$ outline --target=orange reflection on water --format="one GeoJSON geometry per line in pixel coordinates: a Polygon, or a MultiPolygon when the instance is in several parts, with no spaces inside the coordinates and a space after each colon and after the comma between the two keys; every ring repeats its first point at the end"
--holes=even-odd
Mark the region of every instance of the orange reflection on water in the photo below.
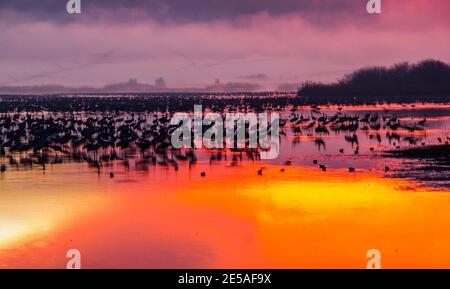
{"type": "Polygon", "coordinates": [[[1,181],[2,198],[9,201],[0,204],[3,225],[21,221],[22,227],[5,227],[0,245],[0,267],[65,267],[67,249],[76,248],[82,252],[82,266],[86,268],[344,268],[366,268],[366,251],[374,247],[382,252],[382,266],[386,268],[425,267],[450,267],[450,234],[447,229],[450,223],[448,192],[425,189],[403,180],[383,178],[380,174],[367,171],[352,174],[342,170],[331,170],[324,172],[314,168],[288,166],[283,173],[280,166],[266,165],[262,175],[256,174],[260,166],[249,163],[241,166],[211,165],[204,163],[190,169],[181,166],[179,172],[162,168],[152,168],[148,171],[116,173],[114,180],[104,175],[98,177],[80,164],[64,165],[60,171],[40,176],[35,172],[19,172],[16,181],[1,181]],[[22,182],[21,193],[11,196],[14,183],[30,177],[37,181],[22,182]],[[80,179],[76,181],[70,175],[75,170],[81,171],[80,179]],[[26,193],[34,184],[33,199],[26,193]],[[12,241],[5,243],[5,237],[9,234],[12,241]],[[206,177],[200,177],[200,171],[206,171],[206,177]],[[43,208],[38,213],[32,208],[43,208]]]}

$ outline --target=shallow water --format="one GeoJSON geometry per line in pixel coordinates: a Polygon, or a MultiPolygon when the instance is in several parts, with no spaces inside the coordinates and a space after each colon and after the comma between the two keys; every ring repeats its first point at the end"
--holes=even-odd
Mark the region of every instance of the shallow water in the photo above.
{"type": "MultiPolygon", "coordinates": [[[[360,153],[356,156],[351,144],[344,140],[345,134],[311,135],[305,130],[301,136],[294,136],[288,128],[286,137],[282,139],[281,154],[277,160],[268,162],[253,162],[245,159],[231,166],[231,155],[224,161],[209,162],[207,154],[199,153],[199,162],[190,168],[185,164],[180,164],[179,172],[170,167],[152,166],[136,169],[133,161],[128,170],[118,161],[104,168],[100,174],[85,163],[69,163],[49,165],[45,172],[37,167],[17,171],[12,168],[0,176],[0,268],[65,268],[67,250],[74,248],[81,250],[83,268],[358,268],[365,268],[367,261],[366,252],[374,247],[382,252],[382,268],[445,268],[450,266],[450,214],[450,192],[446,187],[419,181],[414,178],[399,178],[382,170],[386,165],[402,169],[406,161],[381,157],[383,150],[392,148],[382,128],[378,133],[383,137],[381,142],[369,137],[372,132],[358,131],[360,153]],[[327,148],[318,148],[314,141],[318,136],[324,139],[327,148]],[[319,170],[312,160],[328,166],[326,173],[319,170]],[[356,173],[348,173],[349,166],[356,168],[356,173]],[[282,165],[287,160],[291,160],[293,165],[282,165]],[[109,177],[109,171],[114,171],[114,178],[109,177]],[[262,176],[256,172],[263,167],[262,176]],[[199,176],[204,170],[206,177],[199,176]]],[[[428,116],[424,131],[413,133],[427,143],[437,143],[436,137],[448,136],[450,116],[448,107],[400,107],[390,107],[387,113],[383,107],[361,107],[341,110],[343,113],[364,115],[369,110],[389,114],[393,112],[407,122],[414,122],[428,116]]],[[[336,108],[331,107],[322,112],[333,114],[336,108]]],[[[400,145],[407,148],[410,144],[402,139],[400,145]]],[[[398,131],[402,137],[411,134],[406,131],[398,131]]],[[[309,117],[310,110],[298,111],[309,117]]]]}

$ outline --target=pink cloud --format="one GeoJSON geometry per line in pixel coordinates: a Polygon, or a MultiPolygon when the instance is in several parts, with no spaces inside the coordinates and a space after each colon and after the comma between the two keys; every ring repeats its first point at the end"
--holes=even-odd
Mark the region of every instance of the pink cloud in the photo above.
{"type": "Polygon", "coordinates": [[[450,36],[448,32],[450,21],[447,16],[450,6],[448,1],[435,1],[431,7],[425,0],[405,1],[385,1],[383,3],[383,13],[379,15],[365,15],[366,20],[354,22],[349,14],[341,14],[341,22],[328,25],[318,25],[294,13],[281,16],[272,16],[266,13],[243,17],[233,22],[223,20],[217,21],[170,24],[150,20],[124,23],[104,21],[94,23],[74,22],[63,24],[42,21],[22,22],[12,25],[0,20],[0,47],[0,57],[3,69],[0,73],[0,83],[26,84],[59,83],[69,85],[102,85],[106,83],[126,80],[131,77],[150,82],[163,75],[172,86],[191,86],[209,84],[216,78],[234,80],[242,75],[265,73],[275,81],[285,81],[299,82],[311,79],[325,81],[333,81],[344,73],[365,65],[388,65],[402,61],[416,61],[428,58],[434,58],[450,62],[450,36]],[[98,57],[106,53],[108,57],[98,61],[98,57]]]}

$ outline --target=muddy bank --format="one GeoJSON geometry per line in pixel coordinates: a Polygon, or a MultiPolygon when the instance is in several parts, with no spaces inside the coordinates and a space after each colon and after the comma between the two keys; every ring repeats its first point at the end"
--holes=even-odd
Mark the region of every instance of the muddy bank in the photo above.
{"type": "Polygon", "coordinates": [[[450,144],[444,144],[442,145],[434,145],[402,149],[386,151],[385,157],[403,158],[404,160],[399,167],[394,168],[386,175],[389,177],[410,179],[412,180],[421,182],[424,186],[433,187],[446,188],[450,189],[450,144]]]}

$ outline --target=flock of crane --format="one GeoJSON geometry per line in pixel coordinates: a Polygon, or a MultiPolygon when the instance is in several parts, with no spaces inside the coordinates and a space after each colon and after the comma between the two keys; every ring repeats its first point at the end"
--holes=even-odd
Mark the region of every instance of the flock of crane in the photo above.
{"type": "MultiPolygon", "coordinates": [[[[58,112],[54,111],[26,112],[20,111],[0,113],[0,170],[2,174],[9,168],[14,168],[18,170],[22,167],[26,168],[41,167],[45,172],[46,166],[71,161],[86,162],[100,173],[105,163],[117,161],[129,169],[131,159],[135,159],[135,166],[169,166],[178,171],[179,162],[187,162],[190,167],[197,163],[196,149],[174,149],[171,145],[171,134],[176,127],[170,124],[171,114],[177,109],[172,107],[170,111],[125,112],[115,109],[92,112],[58,112]]],[[[214,111],[254,111],[275,110],[284,112],[279,124],[284,135],[290,130],[294,137],[301,136],[311,137],[320,151],[326,145],[323,136],[332,133],[343,134],[345,141],[351,144],[354,154],[360,154],[359,141],[357,132],[365,131],[368,137],[381,143],[383,131],[393,148],[399,148],[401,139],[408,141],[412,145],[417,145],[418,139],[413,132],[425,130],[426,118],[411,124],[402,123],[400,119],[394,115],[385,113],[367,113],[362,116],[348,115],[340,110],[331,115],[323,114],[318,106],[311,106],[307,116],[303,109],[301,114],[297,106],[289,107],[275,106],[267,102],[258,102],[253,106],[234,100],[216,102],[207,108],[214,111]],[[407,132],[407,136],[398,133],[399,129],[407,132]]],[[[250,149],[231,149],[234,164],[245,157],[251,160],[258,160],[258,152],[250,149]]],[[[228,152],[216,151],[209,154],[211,162],[225,159],[228,152]]],[[[326,166],[315,161],[321,170],[326,171],[326,166]]],[[[449,142],[448,136],[447,139],[439,138],[440,142],[449,142]]],[[[79,103],[88,101],[86,99],[78,98],[79,103]]],[[[339,153],[344,154],[344,149],[340,148],[339,153]]],[[[355,168],[349,168],[349,172],[354,172],[355,168]]],[[[115,177],[112,171],[109,176],[115,177]]],[[[257,174],[263,174],[261,169],[257,174]]],[[[286,161],[287,166],[291,161],[286,161]]],[[[99,103],[103,100],[98,98],[99,103]]]]}

